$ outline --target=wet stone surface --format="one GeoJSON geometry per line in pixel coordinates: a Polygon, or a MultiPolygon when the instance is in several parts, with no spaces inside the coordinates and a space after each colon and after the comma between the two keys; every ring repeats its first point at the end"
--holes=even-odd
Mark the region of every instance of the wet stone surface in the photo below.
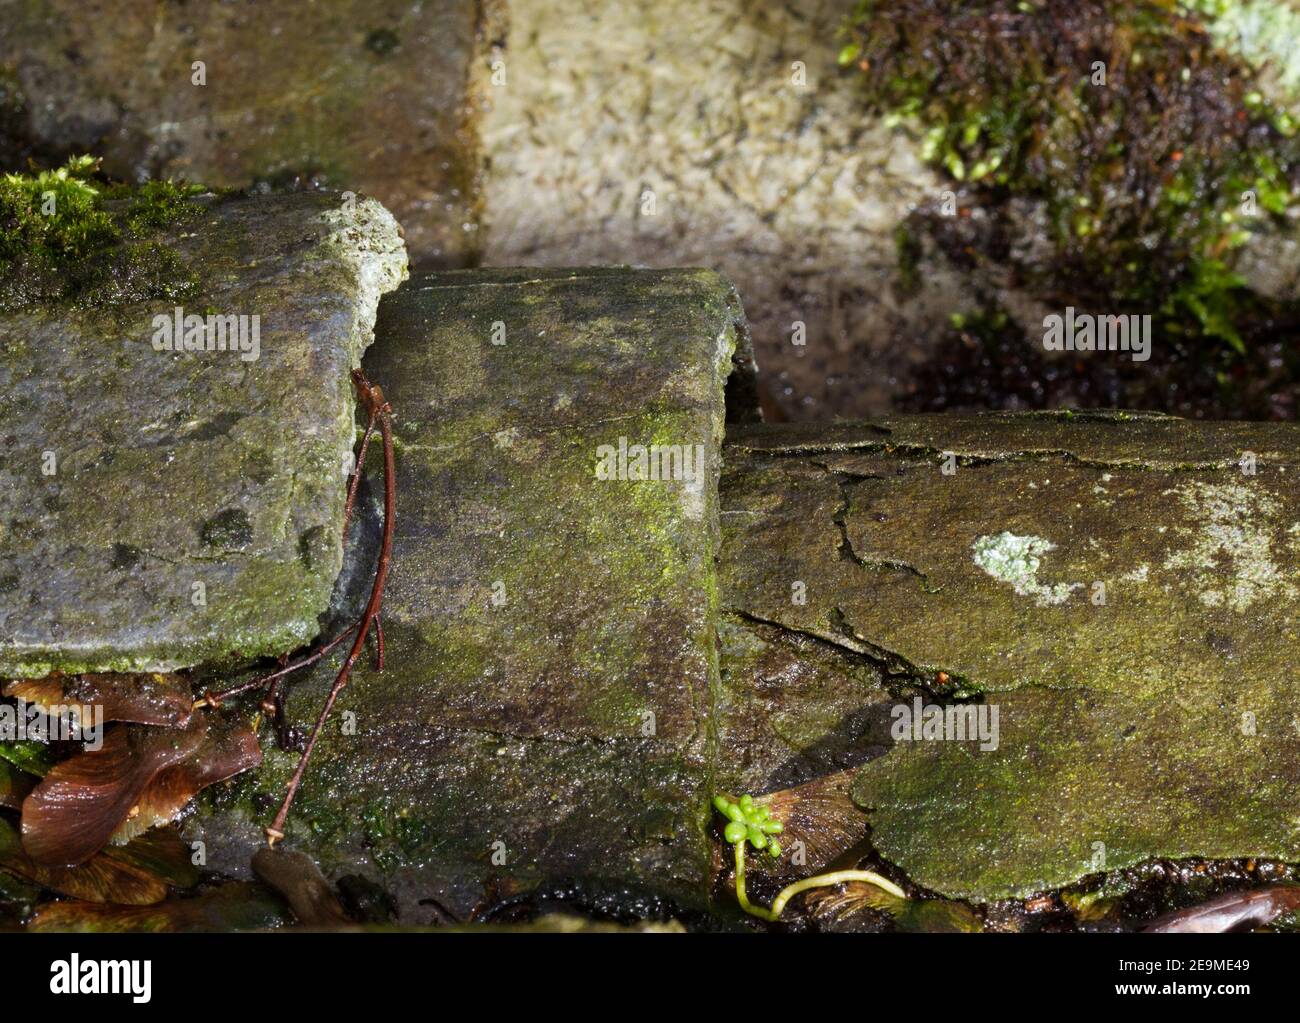
{"type": "MultiPolygon", "coordinates": [[[[717,453],[724,422],[724,385],[745,329],[731,285],[708,271],[465,271],[419,276],[384,302],[366,372],[383,387],[395,410],[397,506],[393,567],[384,604],[386,671],[363,659],[322,738],[290,820],[287,844],[315,855],[328,876],[362,873],[394,892],[404,921],[463,919],[476,908],[570,878],[697,908],[707,901],[711,847],[707,830],[711,741],[706,719],[717,683],[715,587],[717,453]],[[602,445],[618,451],[621,444],[702,447],[704,457],[684,480],[599,478],[602,445]]],[[[269,749],[264,770],[191,821],[192,834],[207,841],[211,863],[242,869],[296,758],[269,749]]],[[[328,660],[290,693],[288,717],[301,730],[314,719],[338,665],[328,660]]],[[[340,617],[369,584],[374,546],[344,569],[340,617]]],[[[378,526],[363,517],[362,532],[371,546],[378,526]]],[[[378,495],[372,492],[363,507],[371,517],[378,495]]]]}
{"type": "MultiPolygon", "coordinates": [[[[727,616],[719,626],[721,687],[717,708],[719,739],[717,782],[723,791],[761,793],[788,788],[865,762],[889,749],[889,710],[894,702],[883,682],[883,672],[866,658],[814,637],[747,620],[740,616],[727,616]]],[[[744,596],[732,591],[722,592],[724,607],[745,606],[744,596]]],[[[724,517],[724,535],[735,536],[745,527],[724,517]]]]}
{"type": "Polygon", "coordinates": [[[353,395],[349,375],[369,341],[379,294],[396,286],[405,272],[406,258],[396,221],[377,202],[318,194],[203,199],[204,211],[147,242],[170,250],[195,284],[183,299],[87,308],[67,303],[34,306],[0,317],[0,433],[8,456],[0,467],[0,675],[38,678],[50,672],[167,671],[209,661],[250,658],[290,650],[315,636],[341,564],[341,525],[346,466],[353,440],[353,395]],[[236,350],[162,351],[156,315],[173,324],[178,303],[186,316],[238,317],[243,347],[236,350]]]}
{"type": "Polygon", "coordinates": [[[733,430],[725,452],[721,606],[750,623],[817,640],[878,667],[897,705],[928,704],[999,712],[996,749],[968,740],[903,738],[859,770],[851,791],[871,823],[873,845],[919,884],[943,894],[982,901],[1025,894],[1156,857],[1300,856],[1293,804],[1300,744],[1285,668],[1300,649],[1300,434],[1287,425],[1190,423],[1159,416],[1090,415],[900,418],[852,427],[733,430]],[[1249,450],[1257,457],[1255,474],[1243,473],[1239,459],[1249,450]],[[805,601],[791,599],[796,581],[805,583],[805,601]]]}

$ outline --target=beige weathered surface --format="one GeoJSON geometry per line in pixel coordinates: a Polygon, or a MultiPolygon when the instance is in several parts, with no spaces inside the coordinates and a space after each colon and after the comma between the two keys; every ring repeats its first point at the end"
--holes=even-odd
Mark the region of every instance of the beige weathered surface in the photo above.
{"type": "Polygon", "coordinates": [[[825,0],[787,5],[731,0],[548,0],[506,4],[504,49],[484,56],[504,62],[505,85],[483,85],[489,107],[480,127],[490,170],[484,184],[486,262],[496,265],[630,262],[655,266],[710,265],[729,275],[743,295],[760,364],[787,368],[774,384],[777,399],[795,416],[883,413],[931,349],[916,339],[937,336],[964,290],[956,273],[935,270],[914,294],[900,295],[895,231],[913,204],[937,198],[945,186],[919,159],[916,141],[864,112],[858,72],[836,67],[837,31],[852,0],[825,0]],[[806,346],[791,345],[795,321],[806,324],[806,346]],[[801,63],[804,85],[793,81],[801,63]]]}

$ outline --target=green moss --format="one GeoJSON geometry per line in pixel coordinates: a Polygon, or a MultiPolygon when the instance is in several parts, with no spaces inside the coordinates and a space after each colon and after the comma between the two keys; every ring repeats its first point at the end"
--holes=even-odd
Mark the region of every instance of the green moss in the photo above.
{"type": "Polygon", "coordinates": [[[74,257],[113,243],[118,235],[111,218],[101,207],[100,189],[90,179],[98,164],[94,157],[83,156],[71,160],[61,168],[32,175],[8,174],[0,179],[0,208],[3,212],[3,230],[0,234],[0,258],[7,264],[26,258],[52,259],[74,257]]]}
{"type": "Polygon", "coordinates": [[[111,200],[124,200],[129,203],[124,219],[127,236],[139,235],[153,230],[171,227],[185,222],[198,211],[191,199],[207,191],[206,186],[169,180],[151,180],[133,188],[121,185],[108,189],[105,197],[111,200]]]}
{"type": "MultiPolygon", "coordinates": [[[[1043,204],[1055,257],[1018,268],[1033,290],[1143,312],[1158,312],[1175,336],[1199,336],[1243,350],[1241,321],[1264,316],[1230,268],[1230,253],[1248,239],[1251,218],[1280,215],[1293,200],[1297,152],[1291,119],[1252,88],[1248,67],[1218,50],[1200,25],[1168,5],[1154,3],[1079,5],[1067,0],[989,0],[961,4],[946,0],[864,0],[852,20],[840,61],[864,68],[870,104],[894,121],[914,119],[923,127],[922,156],[976,193],[981,206],[1004,210],[1011,196],[1043,204]]],[[[1009,239],[1005,231],[982,241],[983,255],[1006,260],[1009,239]]]]}
{"type": "Polygon", "coordinates": [[[111,306],[157,298],[177,298],[192,291],[196,282],[176,252],[147,237],[155,232],[181,224],[200,209],[192,199],[205,190],[200,186],[157,180],[134,188],[104,185],[95,178],[99,160],[80,155],[56,169],[0,176],[0,311],[12,311],[40,303],[74,301],[83,306],[111,306]]]}

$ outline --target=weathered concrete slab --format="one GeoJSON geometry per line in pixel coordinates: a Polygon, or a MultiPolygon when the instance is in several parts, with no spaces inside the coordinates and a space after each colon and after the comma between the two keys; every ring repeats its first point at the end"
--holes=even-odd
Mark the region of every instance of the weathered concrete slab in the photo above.
{"type": "Polygon", "coordinates": [[[342,506],[354,426],[350,373],[369,342],[378,299],[405,275],[406,259],[398,225],[377,202],[317,193],[203,200],[203,210],[182,224],[133,243],[167,251],[168,265],[187,279],[182,298],[91,306],[67,302],[30,306],[0,317],[0,419],[7,456],[0,468],[0,674],[36,677],[50,672],[165,671],[214,659],[254,657],[289,650],[315,636],[341,564],[342,506]],[[242,317],[242,348],[209,351],[159,350],[166,341],[155,316],[172,325],[178,306],[186,316],[242,317]]]}
{"type": "Polygon", "coordinates": [[[1247,451],[1274,467],[1300,464],[1291,424],[1239,422],[1196,423],[1156,412],[1123,410],[1059,410],[1017,413],[994,413],[962,417],[927,415],[880,417],[865,423],[811,423],[733,432],[728,441],[735,449],[776,454],[879,452],[925,457],[949,453],[970,461],[998,461],[1057,456],[1102,468],[1141,466],[1169,469],[1222,468],[1237,466],[1247,451]],[[1134,435],[1142,439],[1140,449],[1133,446],[1134,435]],[[1130,423],[1131,430],[1116,429],[1130,423]]]}
{"type": "MultiPolygon", "coordinates": [[[[481,271],[421,276],[384,301],[366,370],[394,403],[397,440],[397,522],[392,575],[383,608],[388,670],[360,666],[338,709],[355,717],[355,735],[327,730],[290,821],[289,843],[319,857],[327,873],[365,871],[396,891],[406,920],[432,919],[431,899],[460,917],[476,906],[547,881],[611,882],[697,906],[706,902],[709,879],[709,712],[717,682],[715,556],[718,545],[716,489],[726,378],[743,324],[732,287],[710,271],[481,271]],[[602,455],[644,443],[690,450],[693,464],[681,480],[601,477],[602,455]]],[[[234,803],[191,824],[213,853],[238,867],[258,840],[265,799],[278,797],[294,758],[275,752],[234,803]]],[[[335,669],[327,664],[293,692],[287,711],[300,727],[314,718],[335,669]]]]}
{"type": "Polygon", "coordinates": [[[1115,869],[1155,856],[1259,856],[1295,859],[1300,850],[1293,806],[1300,747],[1290,692],[1278,670],[1300,650],[1300,433],[1295,426],[1180,422],[1163,417],[1030,415],[890,420],[811,433],[801,428],[732,431],[723,488],[723,520],[734,520],[723,555],[722,602],[733,614],[836,646],[879,666],[902,706],[917,692],[938,705],[973,703],[1000,710],[1000,738],[996,750],[969,741],[903,740],[859,771],[853,795],[869,814],[875,847],[920,883],[945,894],[987,900],[1065,884],[1098,869],[1115,869]],[[1254,475],[1241,468],[1246,451],[1256,454],[1254,475]],[[805,602],[791,599],[795,582],[805,583],[805,602]]]}

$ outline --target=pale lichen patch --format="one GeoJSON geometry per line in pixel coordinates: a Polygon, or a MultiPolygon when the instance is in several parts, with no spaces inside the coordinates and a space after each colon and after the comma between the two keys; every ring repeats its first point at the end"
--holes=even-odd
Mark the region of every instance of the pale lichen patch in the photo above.
{"type": "Polygon", "coordinates": [[[1207,607],[1226,607],[1241,613],[1260,600],[1280,597],[1294,599],[1300,592],[1294,583],[1287,581],[1274,560],[1272,552],[1279,506],[1275,498],[1238,483],[1214,484],[1196,481],[1174,491],[1183,505],[1201,523],[1197,529],[1178,528],[1180,534],[1190,539],[1190,545],[1169,555],[1163,566],[1167,569],[1191,571],[1199,600],[1207,607]]]}
{"type": "Polygon", "coordinates": [[[1148,581],[1149,577],[1149,565],[1144,562],[1129,572],[1121,576],[1121,581],[1137,583],[1144,583],[1148,581]]]}
{"type": "Polygon", "coordinates": [[[995,535],[980,536],[973,545],[975,564],[996,580],[1012,586],[1017,595],[1034,598],[1037,605],[1041,607],[1062,604],[1073,591],[1082,587],[1083,583],[1058,583],[1049,585],[1038,582],[1037,577],[1043,555],[1057,548],[1047,539],[1035,536],[1019,536],[1008,531],[995,535]]]}

